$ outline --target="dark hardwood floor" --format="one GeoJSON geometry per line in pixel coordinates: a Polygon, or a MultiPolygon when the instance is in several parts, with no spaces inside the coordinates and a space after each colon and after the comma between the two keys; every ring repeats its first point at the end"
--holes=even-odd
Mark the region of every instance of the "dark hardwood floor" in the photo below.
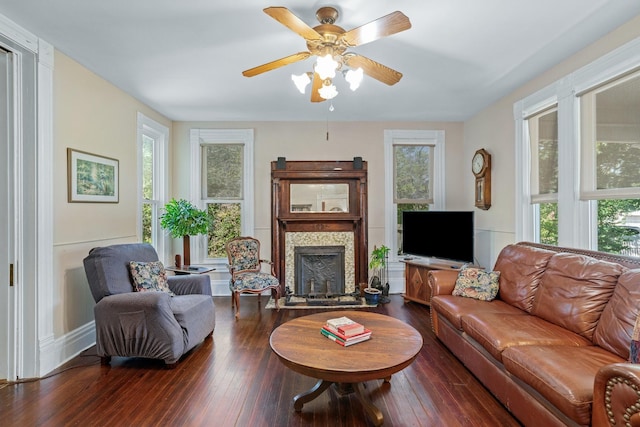
{"type": "MultiPolygon", "coordinates": [[[[216,327],[213,335],[183,358],[175,369],[166,369],[161,361],[130,358],[113,358],[111,366],[101,366],[93,348],[87,350],[45,379],[6,386],[0,389],[0,425],[9,426],[370,426],[355,395],[341,396],[331,388],[296,414],[292,405],[292,397],[312,387],[317,380],[293,372],[284,367],[268,346],[269,335],[275,327],[293,318],[325,310],[266,310],[267,297],[263,297],[260,307],[256,297],[242,297],[240,319],[235,321],[229,297],[216,297],[216,327]]],[[[519,424],[434,336],[431,330],[429,308],[415,303],[404,303],[401,296],[392,296],[392,302],[370,310],[403,320],[423,334],[424,346],[414,363],[392,377],[390,385],[375,380],[365,384],[372,400],[381,410],[387,426],[519,426],[519,424]]]]}

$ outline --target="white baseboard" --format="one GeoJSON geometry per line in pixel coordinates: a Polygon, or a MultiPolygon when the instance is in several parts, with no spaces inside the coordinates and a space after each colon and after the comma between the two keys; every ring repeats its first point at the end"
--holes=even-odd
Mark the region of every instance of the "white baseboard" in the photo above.
{"type": "Polygon", "coordinates": [[[49,338],[40,340],[40,347],[39,374],[41,377],[47,374],[73,358],[83,351],[95,344],[95,322],[92,321],[73,331],[57,339],[49,338]]]}
{"type": "Polygon", "coordinates": [[[212,278],[211,282],[212,296],[231,296],[231,293],[229,289],[229,280],[213,280],[212,278]]]}

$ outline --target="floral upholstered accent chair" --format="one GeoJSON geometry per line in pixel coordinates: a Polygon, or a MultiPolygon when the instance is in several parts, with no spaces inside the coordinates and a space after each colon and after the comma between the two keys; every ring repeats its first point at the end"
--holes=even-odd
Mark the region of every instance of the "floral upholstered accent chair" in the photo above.
{"type": "Polygon", "coordinates": [[[279,311],[278,301],[280,293],[280,285],[279,281],[275,276],[272,262],[259,258],[260,254],[260,243],[257,239],[250,237],[239,237],[233,239],[227,243],[226,248],[231,276],[229,286],[232,293],[232,306],[235,306],[235,317],[238,318],[239,314],[240,293],[251,293],[260,295],[265,290],[270,289],[275,302],[276,307],[279,311]],[[270,273],[262,272],[262,263],[270,265],[270,273]]]}

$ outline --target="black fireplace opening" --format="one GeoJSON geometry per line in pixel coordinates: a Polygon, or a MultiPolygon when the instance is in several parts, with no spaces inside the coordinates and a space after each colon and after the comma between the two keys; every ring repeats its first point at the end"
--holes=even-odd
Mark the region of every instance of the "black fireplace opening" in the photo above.
{"type": "Polygon", "coordinates": [[[318,296],[322,296],[341,295],[345,293],[345,246],[299,246],[294,248],[294,270],[295,294],[311,297],[318,296]]]}

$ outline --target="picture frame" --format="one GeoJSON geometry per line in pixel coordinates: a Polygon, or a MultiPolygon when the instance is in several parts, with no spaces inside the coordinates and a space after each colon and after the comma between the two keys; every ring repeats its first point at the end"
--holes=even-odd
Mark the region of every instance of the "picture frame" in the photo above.
{"type": "Polygon", "coordinates": [[[111,203],[119,203],[119,160],[102,156],[70,148],[67,148],[68,176],[68,202],[111,203]]]}

